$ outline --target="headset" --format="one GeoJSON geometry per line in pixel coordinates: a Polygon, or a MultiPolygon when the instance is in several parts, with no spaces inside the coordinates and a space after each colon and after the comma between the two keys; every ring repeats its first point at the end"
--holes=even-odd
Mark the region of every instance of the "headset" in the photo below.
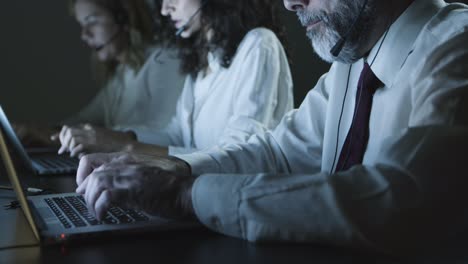
{"type": "Polygon", "coordinates": [[[345,44],[348,38],[351,33],[355,28],[357,24],[360,20],[368,3],[368,0],[366,0],[361,8],[359,13],[358,15],[353,22],[348,30],[337,42],[332,48],[330,52],[334,57],[338,57],[344,47],[345,44]]]}
{"type": "Polygon", "coordinates": [[[175,34],[177,36],[175,37],[180,37],[185,30],[187,30],[190,25],[195,17],[197,16],[208,2],[208,0],[203,0],[201,3],[201,5],[188,20],[184,25],[177,30],[175,34]]]}

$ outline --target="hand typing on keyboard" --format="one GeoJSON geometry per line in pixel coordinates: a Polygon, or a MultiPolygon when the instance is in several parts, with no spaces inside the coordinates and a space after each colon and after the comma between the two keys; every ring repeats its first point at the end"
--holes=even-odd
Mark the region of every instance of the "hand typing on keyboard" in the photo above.
{"type": "Polygon", "coordinates": [[[83,153],[108,152],[122,151],[127,145],[135,141],[135,137],[133,133],[116,131],[100,127],[94,126],[90,124],[81,124],[83,125],[69,126],[63,126],[61,132],[50,137],[54,141],[59,141],[60,145],[59,154],[64,154],[65,152],[69,152],[71,157],[79,157],[85,154],[83,153]]]}
{"type": "Polygon", "coordinates": [[[152,214],[170,218],[181,218],[194,217],[191,196],[191,190],[194,179],[190,174],[190,169],[186,163],[176,158],[168,157],[155,157],[117,153],[115,154],[96,154],[88,155],[82,158],[78,170],[77,179],[78,187],[76,191],[84,196],[89,211],[101,220],[111,205],[115,205],[126,208],[133,208],[142,210],[152,214]]]}

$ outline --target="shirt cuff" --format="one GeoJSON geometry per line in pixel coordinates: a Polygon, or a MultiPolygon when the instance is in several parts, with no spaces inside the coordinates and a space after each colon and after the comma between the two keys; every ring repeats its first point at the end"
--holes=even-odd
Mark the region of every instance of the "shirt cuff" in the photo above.
{"type": "Polygon", "coordinates": [[[163,146],[167,146],[171,144],[171,140],[170,139],[166,133],[162,133],[159,131],[153,131],[147,128],[133,127],[135,128],[130,128],[126,129],[129,130],[133,132],[136,136],[137,141],[142,143],[163,146]]]}
{"type": "Polygon", "coordinates": [[[183,147],[169,146],[168,149],[168,154],[171,156],[181,155],[195,153],[193,152],[199,151],[195,148],[187,148],[183,147]]]}
{"type": "Polygon", "coordinates": [[[219,165],[216,160],[214,160],[210,155],[203,153],[201,153],[197,152],[199,153],[188,154],[184,154],[178,155],[180,154],[172,155],[183,160],[187,162],[190,166],[192,170],[192,175],[197,176],[207,173],[221,173],[221,170],[219,165]]]}
{"type": "Polygon", "coordinates": [[[235,237],[245,238],[245,233],[243,230],[240,219],[239,210],[242,186],[246,180],[247,175],[226,175],[206,174],[197,178],[192,188],[192,200],[195,213],[200,222],[210,229],[223,234],[235,237]]]}
{"type": "Polygon", "coordinates": [[[131,130],[136,136],[136,138],[138,142],[147,143],[151,142],[154,136],[152,133],[145,131],[144,131],[137,129],[133,129],[131,130]]]}

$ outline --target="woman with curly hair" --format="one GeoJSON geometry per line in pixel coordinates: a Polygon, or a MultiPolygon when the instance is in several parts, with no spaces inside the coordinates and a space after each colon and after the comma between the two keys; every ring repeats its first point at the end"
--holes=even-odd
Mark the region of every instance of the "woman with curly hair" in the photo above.
{"type": "MultiPolygon", "coordinates": [[[[252,135],[275,127],[287,111],[293,108],[292,80],[286,53],[279,39],[284,36],[279,20],[279,7],[275,0],[156,0],[155,4],[161,11],[161,16],[157,14],[155,20],[161,22],[167,20],[172,22],[172,29],[179,52],[182,73],[188,74],[182,94],[178,102],[176,114],[168,126],[158,131],[134,131],[139,142],[131,141],[114,150],[119,151],[124,150],[147,154],[171,155],[184,154],[225,144],[245,141],[252,135]]],[[[68,135],[65,139],[65,143],[73,141],[73,135],[68,135]]],[[[70,151],[74,152],[73,143],[70,151]]]]}
{"type": "MultiPolygon", "coordinates": [[[[179,72],[180,62],[174,48],[167,48],[167,27],[161,24],[154,25],[151,12],[146,0],[70,0],[70,11],[81,27],[81,39],[92,51],[92,62],[94,75],[102,88],[89,104],[74,116],[64,121],[66,125],[61,128],[62,134],[74,131],[74,151],[72,156],[85,152],[102,152],[113,150],[115,145],[134,139],[133,133],[128,132],[144,128],[145,131],[163,129],[175,114],[176,104],[184,84],[185,76],[179,72]]],[[[60,131],[56,128],[42,129],[32,126],[17,126],[17,131],[22,134],[22,138],[41,139],[41,143],[54,144],[50,140],[51,135],[60,131]]],[[[68,149],[61,147],[61,153],[68,149]]],[[[52,138],[58,139],[58,134],[52,138]]]]}

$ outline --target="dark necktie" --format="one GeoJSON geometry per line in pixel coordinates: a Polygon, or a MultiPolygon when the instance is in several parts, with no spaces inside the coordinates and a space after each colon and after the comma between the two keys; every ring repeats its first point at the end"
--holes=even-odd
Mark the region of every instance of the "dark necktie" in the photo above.
{"type": "Polygon", "coordinates": [[[336,172],[346,170],[357,164],[361,164],[367,146],[369,135],[369,121],[373,96],[378,87],[382,86],[382,82],[378,79],[372,71],[369,65],[365,63],[364,68],[361,73],[356,94],[356,104],[352,123],[339,157],[338,163],[336,168],[336,172]]]}

